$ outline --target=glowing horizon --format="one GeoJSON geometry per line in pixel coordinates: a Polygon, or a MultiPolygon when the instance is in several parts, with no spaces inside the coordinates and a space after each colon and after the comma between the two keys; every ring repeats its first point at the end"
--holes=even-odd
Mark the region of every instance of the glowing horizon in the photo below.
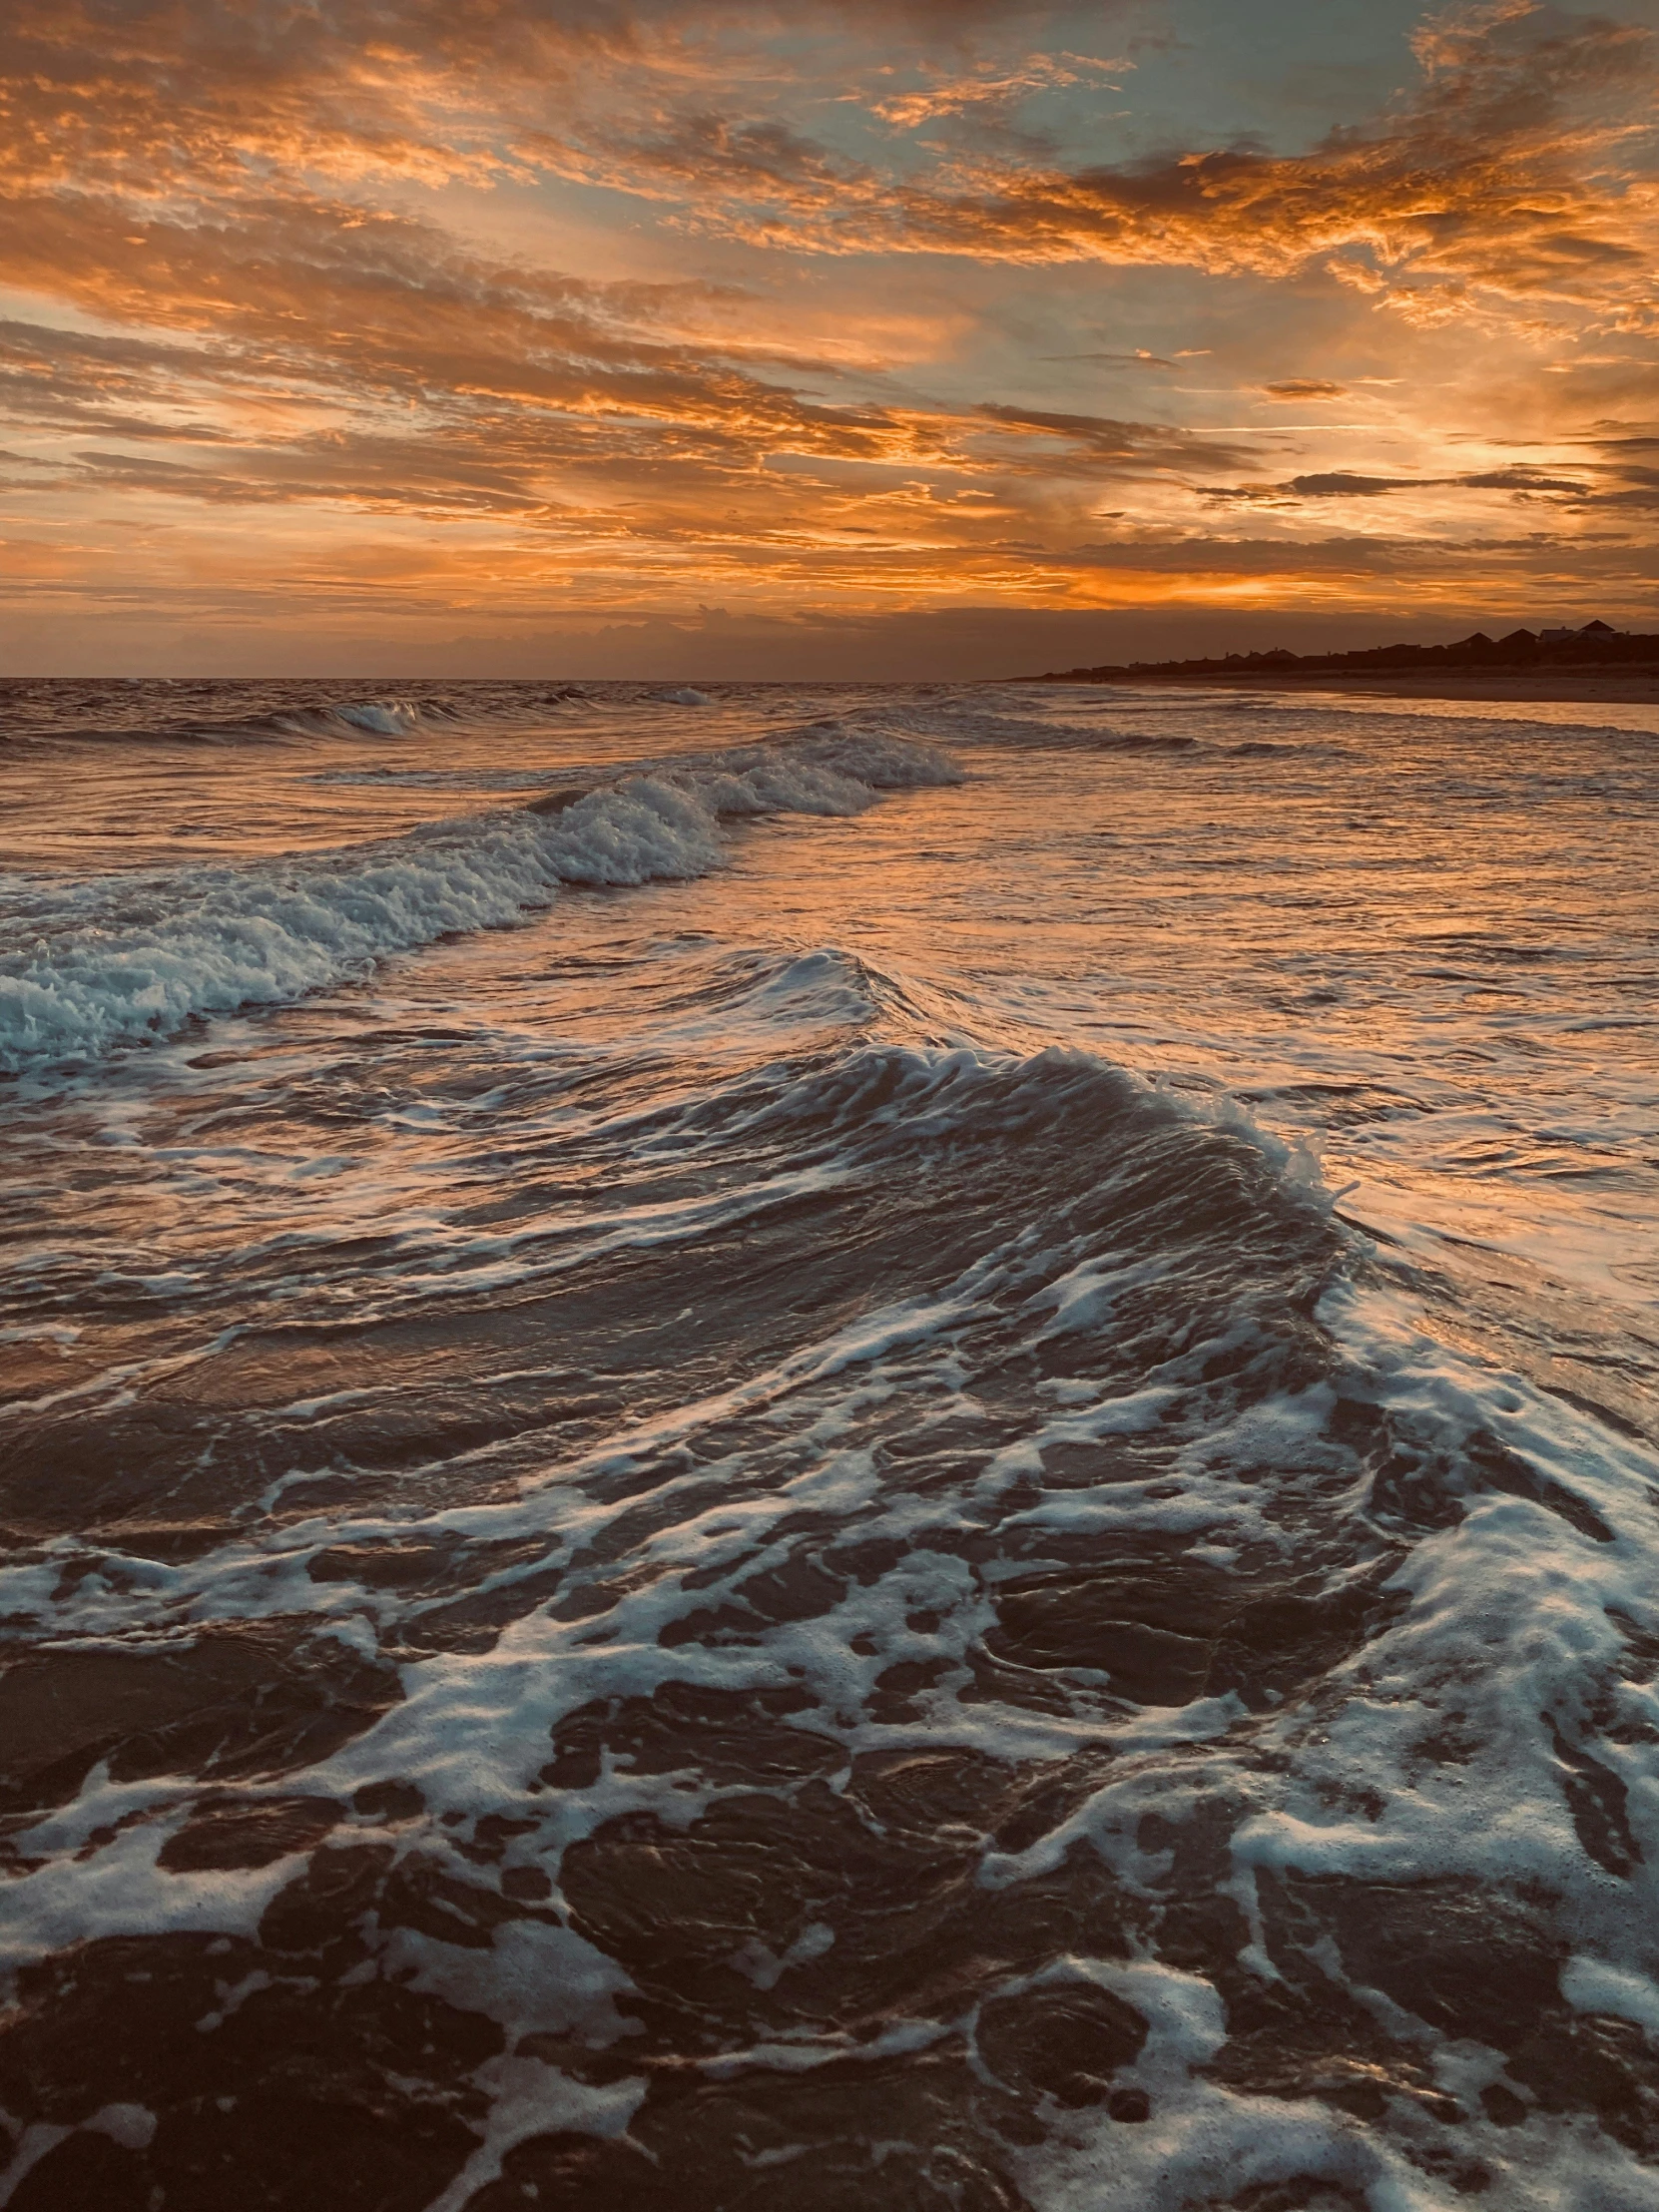
{"type": "Polygon", "coordinates": [[[1427,12],[1402,0],[1113,0],[1089,8],[994,0],[830,0],[790,8],[677,0],[508,0],[470,12],[427,1],[15,0],[0,34],[7,114],[0,350],[8,671],[370,670],[436,673],[942,673],[1260,645],[1320,646],[1595,616],[1656,628],[1655,0],[1621,0],[1611,16],[1516,0],[1427,12]]]}

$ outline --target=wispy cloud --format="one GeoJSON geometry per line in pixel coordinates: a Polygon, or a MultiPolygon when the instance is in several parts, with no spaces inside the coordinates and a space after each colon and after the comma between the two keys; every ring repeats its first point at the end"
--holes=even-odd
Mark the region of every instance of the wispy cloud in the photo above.
{"type": "MultiPolygon", "coordinates": [[[[1653,53],[1641,27],[1516,0],[1437,15],[1417,29],[1408,90],[1309,147],[1233,141],[1079,162],[1032,119],[1100,117],[1129,63],[1080,53],[1079,12],[1008,0],[830,0],[788,8],[734,0],[504,0],[482,12],[435,0],[13,0],[0,19],[0,278],[12,309],[0,332],[8,575],[57,603],[129,604],[139,539],[151,592],[171,604],[241,572],[236,510],[254,512],[288,606],[344,623],[490,601],[528,621],[719,593],[774,608],[1000,599],[1026,607],[1272,597],[1363,606],[1413,563],[1427,593],[1545,589],[1572,565],[1639,589],[1659,475],[1648,429],[1585,426],[1641,413],[1653,370],[1653,53]],[[1250,512],[1249,538],[1226,536],[1227,507],[1250,512]],[[1204,393],[1173,372],[1205,358],[1204,393]]],[[[1131,22],[1126,7],[1093,19],[1102,53],[1131,22]]]]}
{"type": "Polygon", "coordinates": [[[1013,69],[1000,72],[988,63],[972,74],[941,79],[916,90],[867,101],[870,112],[885,122],[908,129],[941,119],[991,111],[1005,115],[1035,95],[1085,88],[1096,89],[1128,74],[1136,65],[1131,59],[1092,58],[1064,52],[1054,55],[1039,53],[1028,55],[1013,69]]]}
{"type": "Polygon", "coordinates": [[[1488,297],[1512,302],[1557,299],[1642,310],[1652,281],[1652,190],[1654,55],[1647,30],[1516,1],[1439,18],[1416,41],[1422,75],[1414,93],[1365,127],[1337,132],[1305,155],[1223,147],[1122,164],[1062,170],[953,150],[920,179],[851,160],[794,134],[777,135],[712,113],[680,113],[626,139],[541,153],[578,175],[645,196],[699,194],[698,222],[774,248],[854,253],[926,253],[1037,265],[1083,261],[1287,276],[1319,262],[1343,281],[1415,315],[1457,313],[1488,297]]]}
{"type": "Polygon", "coordinates": [[[1223,503],[1269,503],[1283,505],[1310,500],[1367,499],[1458,489],[1565,498],[1578,502],[1615,495],[1595,490],[1590,474],[1606,475],[1605,470],[1570,475],[1517,466],[1451,476],[1416,477],[1374,475],[1348,470],[1304,473],[1281,483],[1206,487],[1208,497],[1223,503]]]}

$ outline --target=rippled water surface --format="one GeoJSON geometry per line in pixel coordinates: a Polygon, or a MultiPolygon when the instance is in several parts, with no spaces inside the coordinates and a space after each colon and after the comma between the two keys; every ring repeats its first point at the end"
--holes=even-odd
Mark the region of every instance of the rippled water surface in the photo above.
{"type": "Polygon", "coordinates": [[[1110,691],[455,686],[403,701],[352,685],[14,685],[0,695],[0,1109],[7,1171],[0,1299],[0,1829],[2,2203],[29,2212],[223,2212],[227,2205],[492,2212],[537,2201],[582,2212],[1029,2212],[1659,2206],[1659,718],[1643,712],[1110,691]]]}

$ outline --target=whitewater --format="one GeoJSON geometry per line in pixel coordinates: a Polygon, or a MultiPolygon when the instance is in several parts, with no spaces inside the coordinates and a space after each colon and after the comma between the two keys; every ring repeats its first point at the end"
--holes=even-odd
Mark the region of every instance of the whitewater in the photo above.
{"type": "Polygon", "coordinates": [[[1117,688],[765,686],[30,683],[0,689],[0,1117],[7,1165],[0,1311],[0,2204],[25,2212],[222,2212],[225,2206],[603,2212],[1438,2212],[1659,2211],[1659,712],[1117,688]]]}

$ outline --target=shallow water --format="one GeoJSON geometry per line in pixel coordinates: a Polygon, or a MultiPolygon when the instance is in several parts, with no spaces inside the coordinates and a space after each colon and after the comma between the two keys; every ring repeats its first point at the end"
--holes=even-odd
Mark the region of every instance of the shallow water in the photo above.
{"type": "Polygon", "coordinates": [[[0,2099],[14,2146],[0,2201],[30,2209],[259,2205],[888,2208],[1659,2206],[1659,1065],[1654,854],[1659,716],[1114,691],[453,686],[407,702],[317,685],[12,686],[0,702],[10,871],[0,886],[0,1046],[6,1138],[4,1520],[0,2099]]]}

